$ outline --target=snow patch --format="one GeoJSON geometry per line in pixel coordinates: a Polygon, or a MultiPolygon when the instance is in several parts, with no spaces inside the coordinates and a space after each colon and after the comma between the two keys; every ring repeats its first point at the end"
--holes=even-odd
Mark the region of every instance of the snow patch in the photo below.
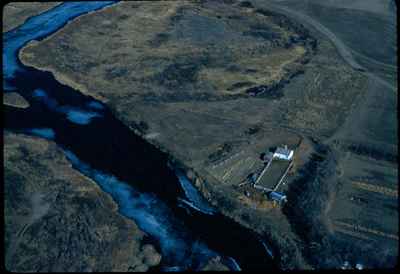
{"type": "Polygon", "coordinates": [[[262,244],[266,250],[269,256],[272,258],[274,257],[272,250],[270,249],[269,248],[264,242],[265,241],[260,240],[262,244]]]}
{"type": "Polygon", "coordinates": [[[28,129],[27,132],[44,138],[53,140],[55,136],[55,133],[53,129],[49,128],[34,128],[32,129],[28,129]]]}
{"type": "Polygon", "coordinates": [[[58,102],[54,99],[49,97],[46,91],[42,89],[36,89],[33,93],[33,97],[45,103],[48,108],[59,113],[65,114],[67,119],[72,122],[77,124],[84,125],[89,124],[94,117],[102,117],[102,115],[98,113],[93,111],[89,111],[74,107],[68,106],[60,106],[58,102]]]}
{"type": "Polygon", "coordinates": [[[62,112],[65,113],[67,115],[67,119],[72,122],[77,124],[84,125],[89,124],[94,117],[102,117],[102,115],[98,113],[89,111],[86,111],[78,109],[67,108],[62,112]]]}
{"type": "Polygon", "coordinates": [[[231,257],[228,257],[227,260],[224,261],[224,263],[228,266],[230,270],[235,271],[240,271],[242,270],[239,265],[236,261],[236,260],[231,257]]]}
{"type": "Polygon", "coordinates": [[[215,211],[209,204],[205,199],[199,192],[192,184],[182,171],[178,170],[176,170],[176,174],[181,185],[184,191],[186,196],[190,201],[191,203],[186,202],[187,204],[193,208],[206,214],[212,215],[216,212],[215,211]]]}
{"type": "Polygon", "coordinates": [[[87,103],[87,106],[90,108],[100,110],[104,109],[104,107],[101,103],[94,101],[89,101],[91,102],[87,103]]]}

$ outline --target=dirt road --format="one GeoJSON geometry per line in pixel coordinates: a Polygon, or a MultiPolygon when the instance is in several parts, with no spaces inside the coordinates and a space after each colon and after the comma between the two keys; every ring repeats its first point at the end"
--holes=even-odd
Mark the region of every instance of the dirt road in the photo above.
{"type": "Polygon", "coordinates": [[[255,2],[257,6],[264,7],[276,12],[282,13],[304,24],[305,25],[314,29],[321,33],[331,40],[340,55],[352,68],[363,71],[366,71],[368,75],[374,80],[389,88],[394,91],[398,89],[386,81],[374,74],[370,72],[364,67],[357,62],[354,58],[352,53],[352,49],[349,49],[342,40],[337,37],[333,32],[316,20],[307,15],[303,13],[278,4],[277,1],[275,4],[256,1],[255,2]]]}

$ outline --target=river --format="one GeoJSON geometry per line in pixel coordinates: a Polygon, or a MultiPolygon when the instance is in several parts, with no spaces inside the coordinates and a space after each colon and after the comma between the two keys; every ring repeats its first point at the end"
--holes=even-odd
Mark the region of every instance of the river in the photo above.
{"type": "Polygon", "coordinates": [[[258,235],[219,213],[215,208],[208,204],[180,171],[171,169],[168,164],[168,156],[135,134],[120,121],[115,118],[107,106],[96,100],[58,82],[51,73],[42,71],[23,65],[18,58],[18,51],[30,41],[43,39],[61,28],[75,17],[113,4],[113,2],[67,2],[41,14],[28,19],[23,25],[3,34],[3,92],[16,91],[30,103],[30,108],[22,109],[5,106],[5,128],[12,131],[38,136],[55,141],[64,151],[74,168],[91,178],[118,203],[120,213],[136,222],[140,228],[148,234],[151,241],[162,254],[161,265],[153,270],[171,271],[180,270],[199,270],[210,258],[219,255],[231,270],[256,270],[276,269],[275,264],[266,250],[265,243],[258,235]]]}

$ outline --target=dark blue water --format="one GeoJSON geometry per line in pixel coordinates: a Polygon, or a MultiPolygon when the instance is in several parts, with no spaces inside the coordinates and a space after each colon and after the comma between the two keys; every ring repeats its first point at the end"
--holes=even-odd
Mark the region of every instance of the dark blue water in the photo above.
{"type": "Polygon", "coordinates": [[[56,81],[51,73],[41,71],[22,65],[17,56],[22,46],[33,39],[41,39],[61,28],[70,20],[81,14],[112,4],[112,2],[69,2],[28,20],[21,26],[3,35],[3,88],[7,91],[14,90],[30,102],[30,108],[22,109],[5,106],[5,127],[10,130],[38,136],[53,140],[62,148],[74,167],[93,180],[118,203],[121,214],[132,219],[147,233],[163,256],[160,269],[165,270],[197,270],[209,259],[219,254],[232,269],[271,269],[275,267],[260,236],[243,227],[222,215],[205,201],[182,172],[170,168],[168,164],[168,156],[136,135],[112,115],[111,111],[100,102],[56,81]]]}

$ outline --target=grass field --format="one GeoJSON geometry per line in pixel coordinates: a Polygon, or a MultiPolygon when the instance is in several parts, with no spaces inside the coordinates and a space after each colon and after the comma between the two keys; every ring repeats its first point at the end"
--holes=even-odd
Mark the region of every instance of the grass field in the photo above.
{"type": "Polygon", "coordinates": [[[285,1],[281,3],[307,14],[316,19],[332,31],[350,47],[357,61],[381,77],[389,81],[392,85],[396,85],[397,81],[397,58],[395,58],[397,51],[397,39],[395,10],[391,5],[391,1],[332,1],[325,3],[313,1],[285,1]]]}
{"type": "Polygon", "coordinates": [[[341,230],[354,230],[368,238],[377,241],[382,237],[385,242],[391,242],[394,247],[398,244],[398,238],[392,236],[398,234],[398,203],[397,199],[398,187],[398,183],[397,179],[398,173],[397,168],[389,163],[377,165],[374,160],[349,153],[342,162],[344,177],[343,181],[336,195],[337,196],[330,212],[334,224],[341,223],[341,230]],[[359,231],[355,228],[358,224],[361,227],[359,231]]]}

